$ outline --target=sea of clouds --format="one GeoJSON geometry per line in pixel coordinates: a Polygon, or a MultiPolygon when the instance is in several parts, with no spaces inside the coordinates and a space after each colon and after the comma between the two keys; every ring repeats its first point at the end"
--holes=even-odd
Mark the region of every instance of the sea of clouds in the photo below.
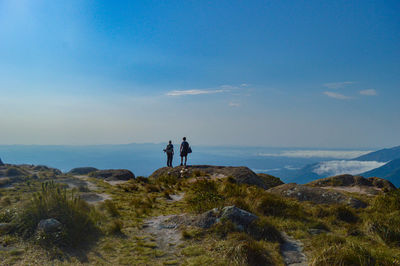
{"type": "Polygon", "coordinates": [[[371,152],[372,151],[352,150],[290,150],[286,151],[282,151],[278,153],[260,153],[259,156],[274,157],[279,157],[300,158],[324,158],[347,159],[352,159],[371,152]]]}
{"type": "Polygon", "coordinates": [[[319,163],[313,170],[313,172],[319,175],[324,176],[330,176],[344,174],[350,174],[354,175],[362,173],[382,166],[386,164],[381,162],[373,161],[358,161],[336,160],[331,161],[327,161],[319,163]]]}

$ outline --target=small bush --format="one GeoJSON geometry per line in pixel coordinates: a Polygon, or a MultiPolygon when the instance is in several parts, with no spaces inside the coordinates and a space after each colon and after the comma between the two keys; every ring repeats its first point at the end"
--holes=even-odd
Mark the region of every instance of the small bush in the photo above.
{"type": "Polygon", "coordinates": [[[354,223],[358,221],[358,217],[356,215],[349,207],[343,206],[338,206],[334,208],[333,212],[336,219],[349,223],[354,223]]]}
{"type": "Polygon", "coordinates": [[[276,242],[282,242],[283,240],[280,232],[271,224],[270,224],[266,218],[260,218],[252,223],[248,228],[248,232],[254,239],[259,240],[264,240],[276,242]]]}
{"type": "Polygon", "coordinates": [[[107,231],[108,234],[120,234],[122,233],[123,223],[120,219],[113,219],[108,226],[107,231]]]}
{"type": "Polygon", "coordinates": [[[231,221],[227,220],[223,220],[219,222],[214,224],[210,229],[210,231],[220,238],[225,238],[230,233],[238,231],[237,228],[231,221]]]}
{"type": "Polygon", "coordinates": [[[65,231],[62,241],[58,242],[57,244],[69,246],[74,246],[86,241],[92,236],[94,236],[98,229],[91,215],[95,210],[84,201],[72,193],[67,193],[67,191],[62,189],[53,182],[47,183],[48,182],[42,184],[42,190],[34,195],[31,201],[28,202],[14,220],[16,227],[16,233],[25,238],[33,236],[40,220],[44,219],[53,218],[57,220],[62,224],[65,231]]]}
{"type": "Polygon", "coordinates": [[[262,245],[245,234],[242,233],[232,234],[231,241],[233,242],[226,253],[226,257],[232,264],[237,265],[249,265],[253,266],[264,265],[274,265],[274,261],[271,258],[267,251],[262,245]]]}
{"type": "Polygon", "coordinates": [[[115,204],[112,200],[107,200],[103,202],[104,206],[107,211],[112,217],[116,217],[120,215],[120,214],[115,204]]]}
{"type": "Polygon", "coordinates": [[[314,253],[314,258],[310,265],[324,265],[328,266],[333,265],[358,265],[362,266],[367,265],[399,265],[397,259],[392,256],[379,253],[373,251],[369,249],[364,246],[354,242],[349,241],[342,244],[332,245],[324,245],[324,248],[320,250],[315,254],[314,253]]]}
{"type": "Polygon", "coordinates": [[[224,202],[224,198],[218,191],[216,183],[214,181],[204,180],[200,180],[194,183],[190,186],[190,191],[186,194],[185,199],[188,204],[189,208],[193,211],[197,213],[201,213],[214,208],[222,206],[224,202]]]}
{"type": "Polygon", "coordinates": [[[260,198],[256,199],[254,203],[255,207],[255,211],[260,213],[264,215],[278,216],[283,217],[291,217],[300,218],[304,215],[300,204],[294,202],[290,202],[287,200],[275,195],[268,193],[264,193],[260,198]]]}
{"type": "Polygon", "coordinates": [[[159,177],[158,177],[155,182],[159,184],[170,185],[176,185],[174,184],[178,183],[178,178],[174,175],[163,175],[159,177]]]}
{"type": "Polygon", "coordinates": [[[367,232],[377,236],[386,244],[391,244],[400,245],[400,211],[397,212],[394,212],[390,214],[381,214],[377,213],[370,215],[368,220],[366,223],[367,232]]]}

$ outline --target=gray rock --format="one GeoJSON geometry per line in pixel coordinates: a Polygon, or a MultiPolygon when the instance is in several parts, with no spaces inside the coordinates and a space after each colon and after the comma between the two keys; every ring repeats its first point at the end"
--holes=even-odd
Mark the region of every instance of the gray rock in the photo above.
{"type": "Polygon", "coordinates": [[[251,213],[236,207],[237,206],[228,206],[223,208],[220,215],[220,219],[224,219],[232,221],[239,229],[244,230],[255,220],[259,218],[255,215],[251,213]]]}
{"type": "Polygon", "coordinates": [[[37,227],[38,230],[47,233],[51,233],[59,231],[62,229],[62,224],[57,220],[53,218],[48,218],[50,219],[45,219],[40,221],[37,227]]]}

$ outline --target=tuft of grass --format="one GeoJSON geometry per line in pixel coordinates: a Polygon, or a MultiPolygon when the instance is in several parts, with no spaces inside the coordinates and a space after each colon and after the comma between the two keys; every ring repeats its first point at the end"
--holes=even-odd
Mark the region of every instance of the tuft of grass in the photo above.
{"type": "Polygon", "coordinates": [[[34,194],[33,198],[25,205],[20,213],[15,217],[14,222],[16,225],[16,233],[25,238],[32,237],[40,220],[44,219],[53,218],[59,221],[63,226],[63,232],[62,239],[59,239],[58,244],[65,246],[75,246],[90,239],[98,230],[91,214],[96,211],[84,201],[72,193],[68,193],[53,182],[47,182],[42,184],[41,191],[34,194]]]}
{"type": "Polygon", "coordinates": [[[311,266],[318,265],[360,265],[360,266],[367,265],[381,265],[385,266],[394,265],[399,265],[398,258],[392,257],[378,252],[374,252],[370,249],[358,243],[350,241],[344,243],[327,246],[315,254],[313,259],[310,264],[311,266]]]}
{"type": "Polygon", "coordinates": [[[122,234],[123,224],[123,222],[119,219],[113,219],[109,224],[107,228],[107,233],[110,234],[122,234]]]}
{"type": "Polygon", "coordinates": [[[365,224],[367,232],[371,234],[376,236],[385,243],[388,244],[400,245],[400,211],[396,211],[398,212],[393,212],[389,214],[380,213],[376,213],[369,216],[365,224]]]}
{"type": "Polygon", "coordinates": [[[231,241],[235,243],[226,251],[226,258],[234,265],[249,265],[253,266],[264,265],[275,265],[273,260],[266,249],[258,242],[254,240],[247,235],[243,233],[237,233],[231,235],[231,241]]]}
{"type": "Polygon", "coordinates": [[[348,207],[342,205],[334,207],[333,212],[334,215],[336,219],[349,223],[354,223],[358,221],[359,219],[352,209],[351,209],[348,207]]]}
{"type": "Polygon", "coordinates": [[[197,213],[201,213],[214,208],[218,207],[222,207],[224,201],[224,197],[218,192],[217,185],[214,181],[204,180],[198,180],[191,185],[189,192],[185,194],[185,200],[187,203],[190,210],[197,213]]]}
{"type": "Polygon", "coordinates": [[[116,217],[120,216],[120,214],[115,204],[112,200],[105,200],[103,204],[106,210],[112,217],[116,217]]]}
{"type": "Polygon", "coordinates": [[[262,217],[251,224],[248,229],[248,232],[254,239],[259,240],[265,240],[275,242],[282,242],[283,240],[281,233],[267,220],[267,218],[262,217]]]}

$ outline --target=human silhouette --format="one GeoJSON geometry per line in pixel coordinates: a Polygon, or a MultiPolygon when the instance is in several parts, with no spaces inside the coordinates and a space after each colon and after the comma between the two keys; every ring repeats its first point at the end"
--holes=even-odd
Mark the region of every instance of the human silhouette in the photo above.
{"type": "Polygon", "coordinates": [[[180,148],[181,164],[180,164],[182,167],[183,163],[183,158],[185,158],[184,164],[186,167],[187,161],[187,157],[188,153],[191,153],[191,149],[188,142],[186,141],[186,137],[183,137],[183,142],[181,144],[180,148]]]}
{"type": "Polygon", "coordinates": [[[168,146],[167,144],[166,149],[162,150],[167,154],[167,165],[168,167],[172,167],[172,164],[174,152],[174,148],[172,144],[172,142],[170,139],[168,146]]]}

